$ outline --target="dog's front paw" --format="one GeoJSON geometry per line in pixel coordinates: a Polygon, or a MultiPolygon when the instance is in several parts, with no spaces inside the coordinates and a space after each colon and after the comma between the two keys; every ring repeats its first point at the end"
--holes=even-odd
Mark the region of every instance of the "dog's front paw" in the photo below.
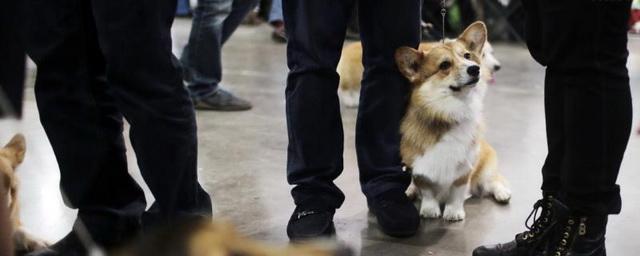
{"type": "Polygon", "coordinates": [[[445,207],[445,209],[443,215],[443,219],[454,222],[458,221],[462,221],[466,216],[466,214],[463,208],[461,207],[454,207],[448,206],[450,207],[445,207]]]}
{"type": "Polygon", "coordinates": [[[508,203],[511,197],[511,190],[503,186],[501,186],[495,188],[493,194],[494,199],[499,203],[508,203]]]}
{"type": "Polygon", "coordinates": [[[35,238],[28,233],[22,229],[18,229],[14,234],[15,251],[28,252],[32,252],[42,250],[48,247],[49,243],[43,240],[35,238]]]}
{"type": "Polygon", "coordinates": [[[442,215],[441,210],[439,204],[436,202],[422,202],[422,204],[420,210],[420,216],[424,218],[438,218],[442,215]]]}

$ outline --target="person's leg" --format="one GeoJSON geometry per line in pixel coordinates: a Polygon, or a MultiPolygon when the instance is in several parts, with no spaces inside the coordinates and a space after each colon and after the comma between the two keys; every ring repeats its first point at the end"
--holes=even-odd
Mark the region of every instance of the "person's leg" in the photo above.
{"type": "Polygon", "coordinates": [[[155,198],[155,202],[144,220],[146,225],[171,223],[180,218],[187,218],[211,215],[212,207],[210,198],[198,182],[196,169],[197,141],[195,115],[187,92],[182,84],[181,72],[178,60],[171,54],[171,37],[170,30],[176,6],[175,0],[92,0],[93,13],[95,18],[100,48],[106,60],[106,76],[110,91],[116,101],[118,108],[130,124],[130,138],[137,157],[139,167],[144,178],[155,198]]]}
{"type": "Polygon", "coordinates": [[[282,0],[273,0],[271,8],[269,18],[269,22],[273,27],[272,38],[275,42],[284,43],[287,41],[284,23],[283,13],[282,6],[282,0]]]}
{"type": "MultiPolygon", "coordinates": [[[[295,186],[291,192],[298,212],[312,210],[333,211],[341,206],[345,197],[332,181],[341,173],[343,166],[343,133],[337,91],[339,79],[336,69],[342,48],[347,23],[351,8],[351,1],[339,0],[323,1],[283,0],[285,25],[289,40],[287,51],[289,71],[286,90],[286,109],[289,141],[288,150],[287,175],[288,182],[295,186]]],[[[311,218],[292,218],[288,231],[291,238],[317,235],[303,227],[301,231],[297,229],[302,219],[306,220],[311,218]]],[[[328,220],[323,219],[323,224],[330,223],[333,213],[329,213],[328,220]]],[[[324,229],[317,232],[323,233],[324,229]]]]}
{"type": "MultiPolygon", "coordinates": [[[[184,79],[187,83],[187,87],[196,108],[205,110],[236,111],[251,109],[252,105],[247,101],[238,97],[219,87],[222,76],[221,49],[223,43],[234,30],[228,29],[226,37],[223,33],[227,20],[232,11],[233,0],[199,0],[195,11],[189,40],[182,53],[181,60],[184,70],[184,79]]],[[[234,2],[242,2],[240,12],[244,12],[246,7],[255,0],[238,0],[234,2]]]]}
{"type": "Polygon", "coordinates": [[[403,171],[399,150],[400,142],[400,123],[406,109],[410,86],[406,78],[401,75],[395,64],[395,51],[402,46],[417,48],[420,41],[420,0],[412,0],[393,2],[381,0],[359,1],[360,30],[363,47],[363,60],[364,70],[356,130],[356,147],[362,190],[368,198],[369,207],[376,215],[383,231],[394,236],[405,236],[415,234],[419,221],[418,212],[405,196],[405,192],[411,180],[410,174],[403,171]]]}
{"type": "Polygon", "coordinates": [[[402,170],[402,165],[399,152],[400,135],[399,130],[401,120],[405,112],[410,88],[407,79],[400,74],[395,64],[394,54],[397,49],[403,46],[417,47],[420,41],[420,2],[415,0],[390,3],[377,1],[361,1],[360,6],[360,25],[363,48],[363,62],[365,70],[363,75],[361,97],[356,128],[356,145],[362,190],[368,196],[374,196],[388,190],[405,190],[409,184],[410,175],[402,170]]]}
{"type": "Polygon", "coordinates": [[[24,24],[26,20],[25,11],[25,1],[10,1],[4,3],[2,9],[0,9],[0,37],[5,40],[0,40],[0,60],[2,63],[0,66],[0,118],[7,116],[21,117],[22,112],[24,85],[25,57],[25,51],[24,24]]]}
{"type": "Polygon", "coordinates": [[[198,0],[198,4],[194,11],[192,26],[188,42],[184,48],[180,59],[184,69],[184,78],[191,93],[197,96],[202,96],[210,94],[216,90],[222,78],[221,49],[222,45],[222,35],[223,25],[226,19],[232,11],[233,0],[198,0]]]}
{"type": "MultiPolygon", "coordinates": [[[[543,169],[543,190],[553,192],[566,206],[554,213],[553,219],[557,224],[550,229],[541,245],[550,253],[561,255],[568,253],[584,255],[605,255],[604,238],[608,214],[614,214],[620,211],[619,187],[615,184],[623,154],[629,137],[631,122],[631,104],[628,73],[626,68],[627,50],[627,21],[630,1],[525,1],[525,7],[535,6],[542,25],[534,27],[541,34],[534,40],[529,40],[531,53],[538,62],[547,66],[545,94],[548,112],[556,112],[551,116],[547,116],[547,121],[553,120],[554,132],[549,134],[550,153],[543,169]],[[593,24],[589,29],[580,25],[586,22],[593,24]],[[575,13],[577,6],[582,12],[575,13]]],[[[515,248],[508,246],[498,246],[473,255],[520,255],[507,253],[504,248],[515,248]]],[[[515,241],[519,246],[525,243],[521,236],[515,241]]]]}
{"type": "Polygon", "coordinates": [[[176,16],[179,17],[183,17],[190,16],[191,14],[191,9],[189,0],[177,0],[177,7],[176,16]]]}
{"type": "MultiPolygon", "coordinates": [[[[145,200],[142,191],[128,173],[122,127],[122,117],[108,91],[104,59],[99,51],[95,28],[89,2],[77,0],[66,0],[61,2],[37,1],[29,1],[28,52],[38,67],[35,92],[41,122],[50,142],[59,165],[61,177],[60,186],[65,202],[69,207],[78,209],[78,223],[84,224],[95,241],[102,246],[114,246],[140,227],[140,217],[145,208],[145,200]]],[[[64,255],[75,255],[59,247],[53,247],[64,255]]]]}
{"type": "Polygon", "coordinates": [[[233,0],[232,9],[227,17],[224,22],[221,35],[221,41],[222,45],[226,42],[241,23],[243,19],[247,16],[247,14],[255,8],[259,1],[257,0],[233,0]]]}
{"type": "Polygon", "coordinates": [[[554,59],[549,62],[548,69],[556,70],[560,80],[557,85],[564,87],[565,105],[564,112],[565,155],[561,180],[564,199],[571,210],[584,214],[593,215],[616,214],[620,212],[621,204],[619,187],[616,182],[620,166],[627,144],[631,130],[632,113],[628,71],[626,67],[628,53],[627,46],[627,38],[629,11],[631,0],[625,1],[601,1],[589,2],[585,7],[591,19],[567,9],[567,15],[573,16],[574,24],[591,21],[595,24],[591,29],[582,28],[574,29],[566,41],[561,41],[558,51],[569,52],[566,59],[554,59]]]}
{"type": "Polygon", "coordinates": [[[282,0],[273,0],[272,3],[269,16],[269,23],[278,22],[282,22],[284,18],[283,19],[282,0]]]}

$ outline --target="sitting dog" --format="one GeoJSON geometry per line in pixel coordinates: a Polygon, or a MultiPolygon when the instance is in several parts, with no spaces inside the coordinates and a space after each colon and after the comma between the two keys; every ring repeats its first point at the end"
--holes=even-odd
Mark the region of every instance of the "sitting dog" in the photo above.
{"type": "Polygon", "coordinates": [[[15,172],[18,165],[22,163],[25,155],[26,148],[24,136],[20,134],[13,137],[7,145],[0,149],[0,180],[2,181],[0,185],[0,191],[7,200],[7,205],[1,207],[7,207],[9,214],[11,236],[13,240],[13,246],[17,256],[19,255],[45,248],[48,245],[43,241],[34,238],[25,231],[21,226],[19,213],[18,190],[18,181],[15,172]]]}
{"type": "MultiPolygon", "coordinates": [[[[340,77],[338,95],[343,105],[350,108],[354,108],[358,106],[359,102],[361,83],[364,68],[362,64],[362,45],[359,41],[345,46],[342,52],[341,58],[337,67],[337,72],[340,77]]],[[[493,83],[494,79],[493,74],[502,68],[499,61],[495,56],[491,45],[488,41],[483,45],[482,58],[482,63],[481,67],[487,71],[482,73],[484,78],[487,82],[493,83]]],[[[434,45],[440,44],[440,42],[430,42],[419,44],[419,50],[424,50],[430,48],[434,45]]],[[[455,40],[447,39],[449,43],[455,40]]]]}
{"type": "Polygon", "coordinates": [[[449,221],[458,221],[465,218],[464,203],[470,191],[473,195],[480,196],[490,193],[498,202],[507,203],[512,195],[504,177],[498,173],[496,152],[483,137],[482,104],[487,85],[482,73],[488,71],[482,67],[484,43],[486,43],[487,31],[483,22],[472,23],[456,40],[448,40],[444,43],[433,43],[418,50],[407,47],[398,48],[395,57],[399,71],[413,84],[407,111],[401,125],[401,155],[404,162],[412,172],[413,182],[407,193],[421,198],[420,215],[425,218],[435,218],[442,217],[449,221]],[[444,212],[440,209],[444,204],[444,212]]]}

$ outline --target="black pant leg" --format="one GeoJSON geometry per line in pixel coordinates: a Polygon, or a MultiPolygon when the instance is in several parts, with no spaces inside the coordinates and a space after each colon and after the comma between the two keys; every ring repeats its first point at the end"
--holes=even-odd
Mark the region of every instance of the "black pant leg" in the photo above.
{"type": "Polygon", "coordinates": [[[621,203],[618,185],[615,184],[624,152],[628,141],[631,124],[631,103],[628,73],[626,62],[628,54],[627,47],[627,31],[630,1],[558,1],[547,0],[539,1],[540,39],[533,42],[532,55],[542,64],[547,66],[547,74],[552,77],[547,79],[547,88],[554,87],[554,91],[563,95],[554,97],[563,99],[562,107],[552,111],[562,111],[562,131],[555,134],[561,134],[563,151],[560,176],[561,192],[563,198],[572,209],[590,214],[619,213],[621,203]],[[593,25],[585,28],[584,23],[593,25]]]}
{"type": "Polygon", "coordinates": [[[363,58],[364,70],[356,131],[356,146],[362,189],[368,197],[392,189],[405,190],[410,182],[410,175],[402,170],[402,165],[399,151],[400,137],[400,123],[406,110],[409,94],[409,83],[406,78],[401,75],[396,66],[394,57],[396,49],[402,46],[417,48],[420,41],[420,0],[395,1],[371,0],[359,2],[360,30],[363,47],[363,58]]]}
{"type": "Polygon", "coordinates": [[[78,209],[78,220],[83,222],[96,241],[105,246],[117,243],[140,227],[140,217],[146,205],[143,192],[128,173],[122,129],[122,117],[108,91],[105,75],[105,63],[98,47],[95,27],[88,2],[78,0],[65,0],[63,1],[29,1],[28,52],[38,67],[35,88],[36,99],[41,122],[49,139],[59,165],[61,177],[60,186],[66,203],[69,207],[78,209]]]}
{"type": "Polygon", "coordinates": [[[195,114],[187,92],[182,82],[181,71],[179,63],[171,51],[171,36],[170,31],[176,6],[176,0],[92,0],[92,4],[100,48],[106,60],[106,77],[118,108],[130,124],[130,137],[143,178],[148,185],[156,200],[144,220],[146,225],[173,222],[176,218],[207,215],[211,215],[212,207],[209,196],[198,183],[196,166],[197,158],[197,142],[195,114]]]}
{"type": "Polygon", "coordinates": [[[545,120],[546,128],[548,153],[542,168],[543,181],[541,189],[545,194],[552,195],[557,195],[561,189],[561,176],[562,172],[565,148],[564,110],[565,100],[564,86],[557,86],[559,78],[553,71],[547,70],[545,76],[544,102],[545,106],[545,120]]]}
{"type": "Polygon", "coordinates": [[[581,10],[586,10],[587,15],[573,11],[566,13],[578,24],[591,21],[594,25],[591,29],[580,26],[577,33],[582,34],[582,38],[571,37],[562,51],[569,51],[570,45],[584,45],[567,59],[558,63],[550,62],[548,69],[557,69],[565,90],[565,132],[567,139],[562,181],[563,191],[566,195],[566,202],[574,210],[590,214],[618,214],[621,209],[620,189],[616,182],[625,150],[627,146],[631,130],[632,114],[631,96],[628,72],[626,66],[628,54],[627,45],[629,12],[631,0],[624,1],[593,1],[579,2],[585,5],[581,10]]]}
{"type": "Polygon", "coordinates": [[[339,79],[335,69],[339,60],[348,21],[351,12],[352,2],[345,0],[315,1],[300,0],[283,0],[283,7],[288,43],[287,52],[289,72],[286,91],[286,108],[289,142],[288,150],[287,177],[289,183],[295,186],[291,192],[296,205],[339,208],[345,197],[332,181],[341,173],[343,166],[343,132],[337,90],[339,79]]]}
{"type": "Polygon", "coordinates": [[[25,36],[24,32],[26,19],[25,12],[25,1],[10,1],[4,3],[0,11],[0,43],[0,118],[7,115],[20,117],[22,113],[23,94],[24,88],[25,54],[25,36]]]}

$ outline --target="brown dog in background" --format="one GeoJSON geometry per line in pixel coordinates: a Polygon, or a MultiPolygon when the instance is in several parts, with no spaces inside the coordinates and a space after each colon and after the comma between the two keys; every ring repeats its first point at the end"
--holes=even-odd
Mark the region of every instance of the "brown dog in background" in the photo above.
{"type": "Polygon", "coordinates": [[[41,249],[47,246],[45,242],[34,238],[25,231],[21,226],[19,212],[18,189],[18,180],[15,172],[17,167],[24,159],[26,148],[25,139],[22,134],[16,134],[7,145],[0,149],[0,192],[5,204],[1,207],[8,211],[9,225],[8,230],[4,228],[3,232],[7,232],[13,240],[13,248],[17,255],[41,249]]]}

